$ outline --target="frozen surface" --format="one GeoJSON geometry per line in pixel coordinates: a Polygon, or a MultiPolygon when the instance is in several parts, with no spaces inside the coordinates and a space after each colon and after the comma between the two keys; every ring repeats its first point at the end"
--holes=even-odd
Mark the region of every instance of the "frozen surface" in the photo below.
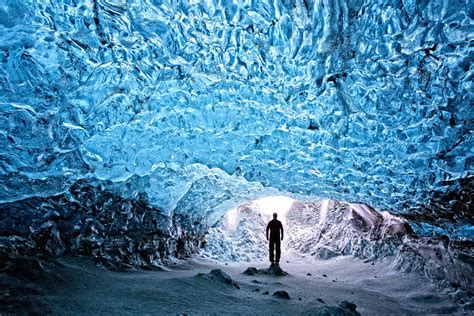
{"type": "Polygon", "coordinates": [[[192,214],[214,224],[223,212],[253,198],[281,192],[302,198],[332,198],[370,205],[412,217],[421,233],[436,231],[472,239],[472,185],[473,142],[472,75],[473,6],[469,0],[451,1],[185,1],[105,1],[101,0],[67,1],[0,0],[0,204],[13,203],[31,197],[46,198],[64,193],[80,179],[102,182],[125,198],[144,197],[149,205],[166,214],[192,214]]]}
{"type": "MultiPolygon", "coordinates": [[[[266,275],[247,276],[242,273],[250,265],[265,269],[267,264],[252,263],[223,265],[225,264],[195,263],[185,269],[163,272],[137,271],[126,273],[117,273],[103,269],[84,259],[64,258],[54,265],[42,262],[46,271],[36,271],[34,279],[24,276],[14,280],[29,290],[17,295],[2,297],[4,303],[0,308],[4,313],[34,312],[40,314],[90,314],[91,310],[101,314],[206,315],[271,315],[275,314],[294,315],[315,315],[317,311],[339,305],[344,301],[353,302],[361,315],[454,314],[469,314],[473,307],[473,300],[468,295],[450,294],[438,289],[424,279],[414,275],[401,274],[389,268],[389,262],[377,262],[374,266],[348,256],[319,262],[301,260],[283,265],[284,269],[291,274],[287,277],[278,277],[266,275]],[[281,299],[271,295],[277,291],[286,291],[291,299],[281,299]],[[232,280],[238,283],[239,289],[228,283],[232,280]],[[208,273],[214,269],[220,269],[223,273],[208,273]],[[28,308],[24,301],[32,301],[28,308]]],[[[7,285],[9,290],[15,283],[3,276],[7,273],[0,271],[0,281],[10,281],[7,285]]],[[[342,312],[336,315],[356,315],[342,312]]]]}

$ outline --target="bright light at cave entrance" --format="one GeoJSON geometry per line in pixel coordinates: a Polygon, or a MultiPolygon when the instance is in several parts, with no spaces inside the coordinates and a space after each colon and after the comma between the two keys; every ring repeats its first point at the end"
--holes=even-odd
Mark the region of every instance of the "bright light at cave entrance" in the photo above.
{"type": "Polygon", "coordinates": [[[257,210],[266,215],[270,217],[273,213],[277,213],[279,219],[284,219],[294,200],[291,198],[283,196],[268,196],[270,197],[265,197],[257,200],[253,202],[257,210]]]}
{"type": "Polygon", "coordinates": [[[224,226],[225,228],[230,231],[234,231],[237,227],[239,223],[239,212],[237,208],[233,208],[235,209],[232,209],[226,213],[224,219],[225,217],[224,226]]]}
{"type": "MultiPolygon", "coordinates": [[[[294,201],[293,199],[288,197],[282,196],[269,196],[253,201],[252,206],[253,209],[265,215],[270,219],[273,213],[278,213],[278,219],[285,222],[286,215],[291,206],[294,201]]],[[[224,219],[224,226],[226,230],[230,231],[234,231],[237,227],[239,225],[240,215],[238,208],[235,208],[230,210],[225,214],[224,219]]]]}

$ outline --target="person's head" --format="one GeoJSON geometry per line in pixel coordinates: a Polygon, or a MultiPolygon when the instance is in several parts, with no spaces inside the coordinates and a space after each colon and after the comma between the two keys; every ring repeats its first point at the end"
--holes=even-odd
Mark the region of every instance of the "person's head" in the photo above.
{"type": "Polygon", "coordinates": [[[277,213],[273,213],[273,219],[277,219],[277,215],[278,217],[277,213]]]}

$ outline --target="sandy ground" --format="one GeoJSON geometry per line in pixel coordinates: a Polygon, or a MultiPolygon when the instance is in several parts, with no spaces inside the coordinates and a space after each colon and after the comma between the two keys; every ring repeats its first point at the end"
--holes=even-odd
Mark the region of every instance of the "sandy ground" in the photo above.
{"type": "Polygon", "coordinates": [[[242,273],[247,267],[268,268],[267,262],[245,263],[214,263],[209,261],[193,260],[177,265],[175,269],[168,271],[141,271],[113,272],[94,264],[91,259],[66,257],[61,259],[53,268],[48,268],[50,277],[36,278],[36,286],[40,288],[41,300],[53,314],[114,315],[219,315],[225,314],[248,315],[287,315],[310,314],[311,309],[326,305],[337,305],[345,300],[356,304],[358,312],[365,315],[442,314],[455,312],[457,308],[447,295],[440,294],[431,283],[418,277],[395,272],[388,270],[389,260],[383,262],[367,263],[352,257],[341,257],[325,261],[317,261],[300,258],[282,262],[281,266],[290,276],[279,277],[264,275],[249,276],[242,273]],[[215,268],[220,269],[232,277],[240,285],[238,289],[226,283],[201,277],[196,277],[196,273],[208,273],[215,268]],[[287,291],[290,296],[289,300],[276,297],[273,293],[279,290],[287,291]]]}

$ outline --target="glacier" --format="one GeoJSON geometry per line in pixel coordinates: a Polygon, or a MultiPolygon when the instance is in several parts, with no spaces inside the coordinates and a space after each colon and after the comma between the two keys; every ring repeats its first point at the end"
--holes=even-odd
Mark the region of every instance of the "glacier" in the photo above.
{"type": "Polygon", "coordinates": [[[12,243],[26,247],[32,237],[47,252],[59,255],[69,248],[83,249],[133,265],[144,261],[152,263],[167,256],[152,251],[167,242],[164,252],[176,257],[199,248],[206,232],[218,223],[227,210],[263,196],[283,195],[304,201],[330,199],[365,204],[404,218],[418,236],[445,236],[458,240],[474,241],[473,182],[473,151],[472,52],[474,7],[470,1],[354,0],[210,1],[122,0],[0,0],[0,212],[0,231],[6,248],[14,254],[12,243]],[[141,225],[156,236],[144,235],[137,244],[141,225]],[[128,234],[118,247],[113,236],[128,234]],[[129,258],[139,250],[144,253],[140,258],[129,258]],[[73,246],[80,234],[82,245],[73,246]]]}

